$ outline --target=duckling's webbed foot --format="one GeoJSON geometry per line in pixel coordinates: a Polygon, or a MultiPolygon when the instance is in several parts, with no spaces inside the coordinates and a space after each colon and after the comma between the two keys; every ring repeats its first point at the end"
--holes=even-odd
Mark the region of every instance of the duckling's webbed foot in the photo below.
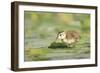
{"type": "Polygon", "coordinates": [[[75,46],[74,44],[67,44],[67,47],[71,48],[75,46]]]}

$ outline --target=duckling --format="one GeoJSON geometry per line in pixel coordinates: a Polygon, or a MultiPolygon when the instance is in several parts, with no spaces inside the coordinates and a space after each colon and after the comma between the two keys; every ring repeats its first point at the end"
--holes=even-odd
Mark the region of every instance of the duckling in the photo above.
{"type": "Polygon", "coordinates": [[[74,44],[80,40],[80,36],[78,32],[76,31],[61,31],[63,32],[59,32],[57,35],[56,41],[57,39],[62,40],[60,41],[64,43],[68,46],[71,47],[72,45],[73,44],[74,44]]]}

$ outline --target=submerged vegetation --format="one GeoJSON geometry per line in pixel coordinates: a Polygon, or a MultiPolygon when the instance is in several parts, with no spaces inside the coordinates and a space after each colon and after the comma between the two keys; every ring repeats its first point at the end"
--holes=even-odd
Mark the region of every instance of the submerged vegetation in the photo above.
{"type": "Polygon", "coordinates": [[[37,61],[52,60],[56,60],[71,59],[83,59],[90,58],[90,43],[85,41],[87,40],[84,38],[84,40],[80,40],[80,42],[76,43],[75,46],[71,47],[69,47],[65,44],[63,43],[54,43],[56,42],[51,43],[48,47],[32,48],[26,48],[25,51],[25,61],[37,61]]]}
{"type": "Polygon", "coordinates": [[[86,46],[84,43],[84,47],[79,46],[68,48],[63,47],[61,48],[62,47],[58,48],[50,48],[46,47],[42,48],[38,48],[34,49],[35,48],[30,48],[26,50],[25,51],[25,61],[37,61],[52,60],[57,60],[72,59],[83,59],[91,57],[90,56],[89,52],[90,54],[90,50],[87,44],[86,46]]]}

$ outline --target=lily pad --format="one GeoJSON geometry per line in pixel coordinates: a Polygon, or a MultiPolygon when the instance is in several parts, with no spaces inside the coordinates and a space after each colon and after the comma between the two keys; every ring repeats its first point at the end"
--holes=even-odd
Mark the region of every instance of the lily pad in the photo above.
{"type": "Polygon", "coordinates": [[[53,44],[52,42],[48,48],[66,48],[68,46],[64,43],[59,43],[53,42],[53,44]]]}

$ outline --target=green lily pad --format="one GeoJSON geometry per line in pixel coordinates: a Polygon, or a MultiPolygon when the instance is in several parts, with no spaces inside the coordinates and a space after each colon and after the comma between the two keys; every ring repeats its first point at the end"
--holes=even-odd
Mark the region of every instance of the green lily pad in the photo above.
{"type": "Polygon", "coordinates": [[[48,48],[66,48],[68,46],[64,43],[59,43],[53,42],[53,44],[52,42],[48,48]]]}

